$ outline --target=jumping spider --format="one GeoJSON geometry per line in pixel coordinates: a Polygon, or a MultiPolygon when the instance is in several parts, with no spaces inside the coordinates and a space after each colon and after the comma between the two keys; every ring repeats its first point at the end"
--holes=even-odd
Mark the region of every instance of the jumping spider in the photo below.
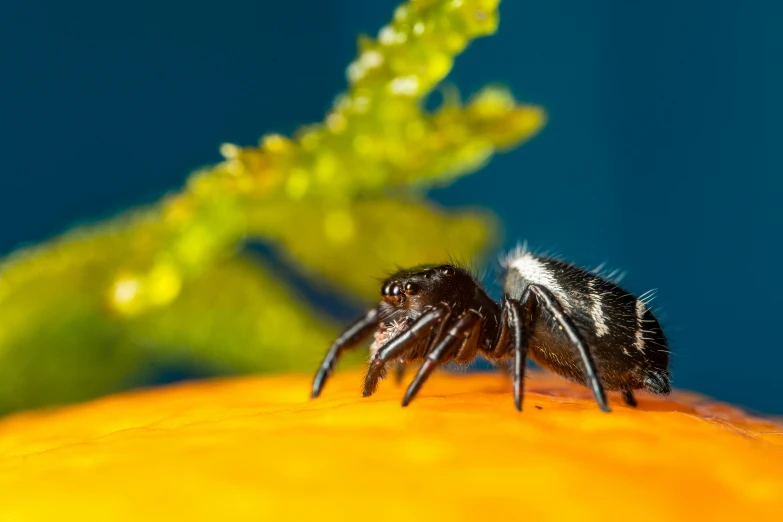
{"type": "Polygon", "coordinates": [[[533,254],[520,247],[505,259],[504,296],[500,305],[492,300],[472,275],[464,269],[454,265],[424,266],[395,273],[384,282],[381,291],[382,301],[346,329],[331,346],[315,377],[311,397],[318,398],[342,351],[356,346],[375,332],[370,363],[364,383],[363,396],[374,394],[380,380],[385,377],[388,363],[423,361],[401,404],[407,406],[435,368],[449,361],[468,363],[479,354],[492,361],[512,358],[514,403],[521,410],[525,364],[528,356],[542,367],[590,388],[601,410],[610,412],[604,389],[620,391],[626,404],[636,406],[633,390],[644,389],[655,394],[670,393],[669,355],[667,343],[659,323],[643,298],[637,299],[606,277],[553,258],[533,254]]]}

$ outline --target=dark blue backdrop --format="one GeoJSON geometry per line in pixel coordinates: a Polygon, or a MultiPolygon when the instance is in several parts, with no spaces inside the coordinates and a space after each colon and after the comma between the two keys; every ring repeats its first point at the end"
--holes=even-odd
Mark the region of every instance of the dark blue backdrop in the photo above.
{"type": "MultiPolygon", "coordinates": [[[[445,204],[478,204],[492,207],[505,221],[509,246],[519,238],[588,266],[604,261],[629,271],[624,284],[637,293],[656,286],[674,352],[675,384],[770,412],[783,412],[783,348],[776,333],[782,285],[780,276],[781,160],[779,149],[783,112],[781,67],[783,2],[661,0],[654,3],[505,0],[501,5],[502,21],[499,35],[476,42],[458,62],[451,79],[468,94],[489,80],[509,84],[520,99],[544,105],[551,116],[544,133],[518,151],[495,158],[486,171],[434,194],[445,204]]],[[[395,0],[165,2],[139,1],[123,6],[97,1],[69,3],[41,0],[9,3],[0,9],[0,252],[43,239],[77,222],[109,215],[126,206],[148,201],[181,184],[189,170],[217,161],[220,142],[253,143],[264,131],[290,132],[298,123],[318,121],[344,82],[343,69],[354,54],[354,37],[359,30],[373,34],[389,19],[395,0]]]]}

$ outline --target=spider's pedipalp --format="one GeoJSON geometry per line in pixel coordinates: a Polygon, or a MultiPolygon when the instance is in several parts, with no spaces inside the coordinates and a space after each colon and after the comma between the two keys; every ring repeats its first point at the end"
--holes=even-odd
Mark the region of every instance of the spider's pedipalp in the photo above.
{"type": "Polygon", "coordinates": [[[444,303],[424,313],[406,330],[380,348],[371,362],[365,380],[363,391],[363,397],[371,396],[377,388],[378,382],[385,377],[387,364],[392,359],[398,357],[408,350],[416,348],[421,340],[430,334],[433,330],[447,321],[451,313],[450,308],[444,303]]]}

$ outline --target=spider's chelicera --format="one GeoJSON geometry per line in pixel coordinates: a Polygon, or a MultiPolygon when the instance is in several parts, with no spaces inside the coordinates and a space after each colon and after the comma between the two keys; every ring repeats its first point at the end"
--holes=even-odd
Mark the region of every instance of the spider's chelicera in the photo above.
{"type": "Polygon", "coordinates": [[[636,298],[607,277],[556,259],[533,254],[522,248],[511,253],[505,261],[504,297],[501,304],[495,303],[467,270],[454,265],[424,266],[395,273],[382,284],[380,304],[350,325],[331,346],[315,377],[311,397],[319,396],[341,353],[358,345],[374,333],[370,362],[364,383],[363,396],[371,395],[385,376],[389,364],[403,365],[417,360],[422,362],[402,401],[403,407],[409,403],[435,368],[449,361],[468,363],[480,354],[491,361],[511,359],[514,401],[517,409],[521,410],[525,364],[528,356],[541,366],[590,388],[600,408],[609,412],[605,390],[618,390],[628,405],[636,406],[633,390],[643,389],[656,394],[670,393],[669,354],[663,331],[644,298],[636,298]]]}

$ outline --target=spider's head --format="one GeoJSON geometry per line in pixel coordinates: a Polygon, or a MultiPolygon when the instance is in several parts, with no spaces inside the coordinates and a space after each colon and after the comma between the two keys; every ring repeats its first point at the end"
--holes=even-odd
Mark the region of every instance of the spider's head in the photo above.
{"type": "Polygon", "coordinates": [[[474,294],[474,290],[477,284],[467,270],[451,265],[439,265],[437,266],[423,266],[408,270],[401,270],[394,274],[384,281],[381,290],[381,296],[386,305],[396,310],[404,310],[409,312],[413,315],[419,315],[426,307],[436,305],[442,302],[453,303],[461,300],[462,296],[474,294]]]}
{"type": "Polygon", "coordinates": [[[381,287],[380,324],[370,351],[372,356],[385,344],[412,326],[428,307],[434,307],[446,303],[456,318],[469,309],[473,309],[486,316],[496,319],[489,321],[489,331],[491,336],[497,322],[498,306],[486,295],[479,282],[465,269],[451,264],[418,266],[412,269],[400,270],[384,280],[381,287]]]}

